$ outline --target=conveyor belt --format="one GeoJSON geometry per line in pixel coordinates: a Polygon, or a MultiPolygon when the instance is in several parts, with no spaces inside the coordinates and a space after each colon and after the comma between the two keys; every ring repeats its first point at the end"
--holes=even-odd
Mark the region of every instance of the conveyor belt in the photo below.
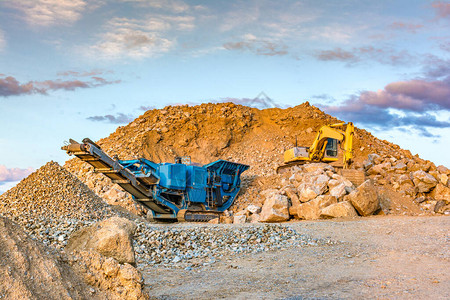
{"type": "Polygon", "coordinates": [[[102,151],[96,144],[87,142],[88,143],[80,144],[71,140],[72,144],[62,147],[62,150],[66,150],[70,155],[74,155],[94,167],[94,172],[103,174],[107,177],[111,179],[112,182],[117,184],[132,195],[133,195],[134,199],[144,205],[156,212],[164,214],[171,212],[153,201],[152,195],[153,185],[158,183],[158,178],[152,174],[134,174],[122,165],[119,160],[115,160],[102,151]]]}

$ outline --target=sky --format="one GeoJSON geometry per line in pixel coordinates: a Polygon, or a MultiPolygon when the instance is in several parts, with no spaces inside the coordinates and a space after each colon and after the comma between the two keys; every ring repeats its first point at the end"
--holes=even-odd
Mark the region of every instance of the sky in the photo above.
{"type": "Polygon", "coordinates": [[[0,4],[0,193],[5,191],[31,172],[51,160],[63,163],[69,157],[59,148],[70,138],[80,141],[85,137],[95,140],[105,137],[150,109],[172,105],[230,101],[264,108],[275,105],[282,108],[298,105],[307,101],[328,113],[372,132],[376,137],[393,142],[425,159],[450,167],[450,8],[449,1],[401,0],[392,1],[338,0],[279,1],[261,0],[256,1],[108,0],[2,0],[0,4]],[[267,94],[272,102],[263,101],[267,94]]]}

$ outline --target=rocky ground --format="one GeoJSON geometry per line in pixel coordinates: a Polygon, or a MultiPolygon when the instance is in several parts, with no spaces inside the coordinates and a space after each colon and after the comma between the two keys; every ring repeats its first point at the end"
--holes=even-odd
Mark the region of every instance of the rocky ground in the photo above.
{"type": "MultiPolygon", "coordinates": [[[[284,246],[279,249],[265,251],[255,254],[240,254],[230,253],[213,263],[182,269],[150,265],[143,269],[146,284],[154,299],[331,299],[447,299],[450,293],[449,276],[450,260],[449,236],[450,219],[446,217],[424,217],[380,216],[350,220],[304,221],[280,225],[290,230],[295,230],[297,234],[313,237],[326,243],[284,246]]],[[[239,226],[251,228],[256,225],[245,224],[239,226]]]]}

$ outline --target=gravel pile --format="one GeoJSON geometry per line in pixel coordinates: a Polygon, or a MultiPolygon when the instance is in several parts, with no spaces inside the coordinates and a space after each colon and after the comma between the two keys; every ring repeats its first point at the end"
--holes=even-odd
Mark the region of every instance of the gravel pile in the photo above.
{"type": "Polygon", "coordinates": [[[255,224],[244,226],[204,225],[188,225],[184,224],[163,228],[139,221],[134,243],[138,265],[156,265],[184,267],[188,269],[194,266],[205,265],[213,263],[222,257],[241,254],[254,254],[266,251],[284,249],[291,247],[319,246],[336,244],[335,241],[314,238],[310,236],[298,233],[288,226],[273,224],[255,224]]]}
{"type": "Polygon", "coordinates": [[[77,178],[55,162],[49,162],[23,180],[16,186],[0,196],[0,214],[21,225],[27,233],[45,244],[59,249],[64,246],[68,237],[74,231],[103,219],[115,216],[127,216],[106,203],[77,178]]]}

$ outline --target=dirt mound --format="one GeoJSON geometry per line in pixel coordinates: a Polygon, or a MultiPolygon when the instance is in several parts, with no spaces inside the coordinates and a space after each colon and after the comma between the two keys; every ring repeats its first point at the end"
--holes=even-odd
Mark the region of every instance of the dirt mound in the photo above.
{"type": "Polygon", "coordinates": [[[48,249],[34,241],[22,231],[19,227],[9,220],[0,216],[0,278],[2,279],[0,283],[0,298],[11,299],[105,299],[107,298],[96,289],[90,287],[83,283],[83,279],[74,272],[69,265],[59,260],[54,256],[48,253],[48,249]]]}
{"type": "MultiPolygon", "coordinates": [[[[243,174],[243,196],[237,200],[233,211],[251,203],[260,201],[258,194],[260,190],[270,188],[279,181],[275,172],[276,167],[283,163],[283,151],[297,144],[303,146],[311,145],[319,128],[326,124],[341,122],[306,102],[295,107],[284,109],[275,108],[261,110],[231,103],[215,104],[203,104],[196,106],[169,106],[162,109],[149,110],[128,125],[119,128],[107,138],[101,139],[98,143],[110,156],[118,155],[120,159],[130,159],[141,157],[157,162],[172,162],[175,156],[191,156],[193,161],[205,164],[221,158],[247,164],[252,167],[243,174]]],[[[378,139],[364,129],[355,128],[354,147],[355,167],[360,167],[370,153],[393,157],[396,159],[413,158],[410,152],[392,143],[378,139]]],[[[93,173],[92,168],[77,159],[66,162],[66,168],[78,177],[100,196],[105,197],[119,187],[113,186],[109,179],[102,175],[93,173]]],[[[121,195],[122,205],[131,201],[129,196],[121,195]]]]}

